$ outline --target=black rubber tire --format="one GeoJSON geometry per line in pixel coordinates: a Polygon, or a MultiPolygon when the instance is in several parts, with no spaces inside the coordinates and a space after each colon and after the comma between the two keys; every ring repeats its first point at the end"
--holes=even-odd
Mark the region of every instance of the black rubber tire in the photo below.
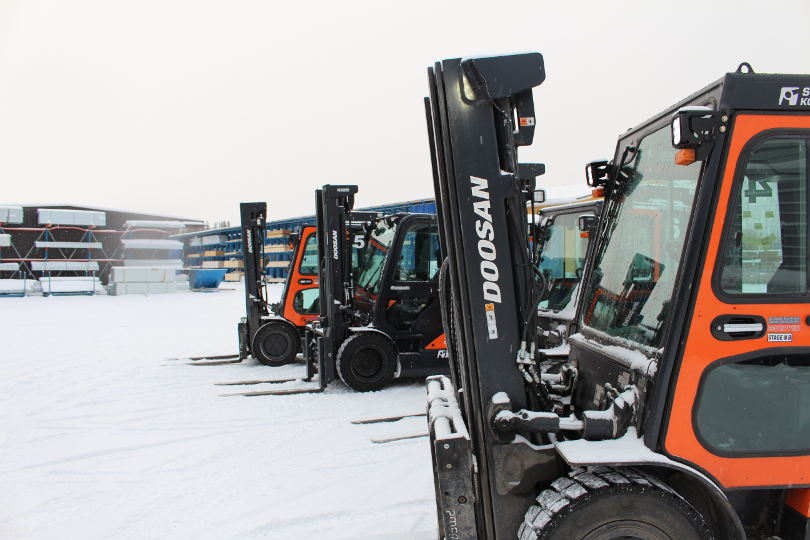
{"type": "Polygon", "coordinates": [[[681,497],[665,484],[653,476],[635,468],[590,467],[586,469],[576,468],[566,477],[559,478],[552,483],[551,489],[544,490],[536,499],[537,503],[528,510],[518,533],[518,540],[712,540],[712,535],[702,516],[681,497]]]}
{"type": "Polygon", "coordinates": [[[380,334],[368,332],[356,333],[343,342],[337,354],[337,371],[342,381],[348,386],[356,391],[363,392],[380,390],[392,381],[395,375],[397,366],[397,352],[390,340],[380,334]]]}
{"type": "Polygon", "coordinates": [[[300,346],[300,337],[296,331],[287,324],[276,322],[272,322],[261,326],[254,336],[252,344],[253,356],[264,365],[276,367],[285,365],[294,362],[300,346]]]}

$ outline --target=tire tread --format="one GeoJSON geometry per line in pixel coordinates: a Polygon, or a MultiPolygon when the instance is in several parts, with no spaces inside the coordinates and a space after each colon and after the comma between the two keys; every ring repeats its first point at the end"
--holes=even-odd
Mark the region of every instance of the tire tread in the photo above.
{"type": "Polygon", "coordinates": [[[644,493],[665,501],[669,505],[677,507],[680,512],[696,524],[704,538],[711,539],[712,535],[702,516],[688,503],[668,486],[652,475],[634,467],[615,467],[596,466],[587,468],[575,467],[567,477],[561,477],[551,483],[550,489],[544,490],[536,499],[536,504],[529,508],[518,532],[518,540],[544,540],[550,537],[563,520],[583,506],[597,498],[608,494],[624,492],[644,493]]]}

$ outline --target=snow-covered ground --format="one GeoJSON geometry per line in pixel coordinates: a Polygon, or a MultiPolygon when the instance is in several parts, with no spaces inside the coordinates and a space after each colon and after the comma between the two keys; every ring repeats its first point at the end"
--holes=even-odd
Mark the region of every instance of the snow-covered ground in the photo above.
{"type": "MultiPolygon", "coordinates": [[[[242,284],[228,284],[219,293],[78,297],[0,298],[0,539],[26,538],[71,540],[112,539],[342,539],[433,540],[437,537],[430,450],[427,438],[381,444],[371,443],[370,437],[424,426],[425,417],[406,419],[394,424],[352,425],[350,419],[380,412],[422,410],[426,401],[423,381],[406,380],[380,392],[361,394],[335,382],[323,394],[253,397],[218,397],[224,393],[279,385],[217,387],[216,382],[270,378],[304,374],[303,364],[270,369],[255,362],[217,366],[190,366],[172,357],[235,353],[237,346],[237,321],[245,313],[242,284]]],[[[299,380],[281,387],[303,385],[299,380]]]]}

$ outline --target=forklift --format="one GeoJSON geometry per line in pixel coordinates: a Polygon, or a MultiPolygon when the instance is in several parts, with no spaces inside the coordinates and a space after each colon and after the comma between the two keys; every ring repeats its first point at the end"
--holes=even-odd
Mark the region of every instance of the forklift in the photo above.
{"type": "Polygon", "coordinates": [[[532,90],[546,79],[542,55],[532,54],[443,60],[429,69],[428,121],[443,255],[442,280],[451,291],[440,296],[451,316],[444,320],[452,376],[427,378],[428,412],[440,537],[444,539],[755,539],[808,540],[810,536],[810,311],[808,307],[808,169],[810,165],[810,75],[755,74],[748,63],[620,136],[612,160],[588,163],[587,183],[605,190],[605,201],[599,221],[581,217],[580,230],[596,227],[592,260],[582,279],[583,294],[571,325],[570,356],[562,365],[541,361],[534,354],[539,339],[534,316],[540,272],[533,270],[522,208],[534,196],[517,163],[517,147],[532,144],[534,121],[532,90]]]}
{"type": "MultiPolygon", "coordinates": [[[[302,349],[307,371],[305,381],[312,382],[316,376],[319,385],[264,392],[260,395],[281,395],[321,392],[338,377],[350,388],[363,392],[381,389],[397,377],[414,377],[449,373],[438,296],[439,251],[438,228],[435,216],[430,214],[404,213],[383,216],[375,212],[358,212],[353,210],[357,185],[327,185],[316,191],[316,223],[314,235],[309,237],[316,248],[307,247],[305,256],[295,255],[294,260],[306,258],[308,265],[318,269],[317,298],[322,301],[302,304],[308,309],[302,349]]],[[[260,319],[283,325],[280,317],[262,315],[260,319]]],[[[280,305],[290,303],[288,297],[280,305]]],[[[306,293],[315,298],[315,291],[306,293]]]]}
{"type": "MultiPolygon", "coordinates": [[[[319,317],[319,273],[317,253],[316,226],[307,224],[300,227],[288,238],[293,251],[290,266],[279,303],[267,303],[264,281],[264,239],[266,235],[267,206],[264,202],[240,203],[241,224],[243,243],[243,259],[245,263],[245,286],[246,316],[238,324],[239,344],[239,362],[251,356],[263,364],[270,366],[282,366],[296,361],[297,354],[302,352],[302,342],[306,323],[319,317]]],[[[356,266],[363,244],[364,229],[362,223],[347,223],[348,234],[353,238],[352,263],[356,266]]]]}

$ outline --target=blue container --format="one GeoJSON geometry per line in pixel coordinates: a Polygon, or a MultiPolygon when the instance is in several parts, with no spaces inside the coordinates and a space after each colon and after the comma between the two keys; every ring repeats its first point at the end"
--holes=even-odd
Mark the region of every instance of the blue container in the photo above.
{"type": "Polygon", "coordinates": [[[217,289],[228,270],[226,269],[191,269],[189,272],[189,281],[191,289],[217,289]]]}

